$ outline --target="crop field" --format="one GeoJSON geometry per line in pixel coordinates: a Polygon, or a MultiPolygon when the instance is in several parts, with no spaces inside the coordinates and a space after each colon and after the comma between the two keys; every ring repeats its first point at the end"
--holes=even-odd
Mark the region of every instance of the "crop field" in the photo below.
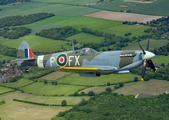
{"type": "Polygon", "coordinates": [[[48,120],[50,119],[61,111],[64,111],[71,108],[71,107],[52,106],[46,106],[46,107],[38,105],[35,105],[24,103],[13,101],[13,99],[17,99],[29,101],[42,103],[57,104],[61,104],[62,100],[66,100],[68,105],[73,105],[79,103],[82,99],[83,98],[87,100],[89,97],[88,96],[80,97],[58,97],[40,96],[32,95],[24,93],[22,93],[18,91],[14,92],[1,95],[0,96],[0,101],[4,99],[6,103],[0,106],[0,116],[2,120],[6,120],[11,119],[16,120],[31,119],[38,120],[36,119],[44,120],[48,120]]]}
{"type": "Polygon", "coordinates": [[[4,86],[16,88],[21,87],[28,84],[32,83],[33,81],[26,79],[23,78],[17,81],[18,82],[8,83],[0,83],[2,85],[6,85],[4,86]]]}
{"type": "Polygon", "coordinates": [[[130,13],[118,12],[114,12],[108,11],[102,10],[104,11],[98,11],[100,12],[92,13],[87,15],[83,15],[89,17],[98,18],[110,20],[123,21],[136,21],[140,23],[141,22],[146,23],[147,21],[151,21],[151,20],[160,18],[163,16],[158,16],[146,15],[138,14],[130,13]]]}
{"type": "Polygon", "coordinates": [[[38,79],[47,80],[52,80],[53,81],[63,77],[71,73],[67,72],[63,72],[57,71],[52,73],[51,73],[40,78],[38,79]]]}
{"type": "Polygon", "coordinates": [[[4,87],[0,87],[0,94],[3,93],[10,91],[14,90],[9,88],[4,87]]]}
{"type": "Polygon", "coordinates": [[[61,50],[61,46],[62,44],[64,48],[71,50],[72,48],[71,46],[67,46],[66,43],[68,42],[59,40],[54,40],[47,38],[34,35],[27,35],[29,36],[22,37],[16,40],[12,40],[1,43],[7,46],[13,47],[14,48],[18,48],[22,41],[26,41],[29,45],[33,52],[34,51],[45,51],[50,52],[54,51],[52,52],[59,50],[61,50]]]}
{"type": "Polygon", "coordinates": [[[77,5],[78,4],[79,5],[83,5],[91,3],[95,3],[99,1],[97,0],[77,0],[79,1],[75,0],[56,0],[58,1],[54,0],[47,0],[49,1],[43,0],[35,0],[33,1],[41,2],[54,3],[61,3],[72,4],[77,5]]]}
{"type": "Polygon", "coordinates": [[[124,0],[113,0],[113,1],[102,4],[97,5],[93,6],[92,7],[92,8],[96,8],[104,10],[113,11],[115,11],[120,12],[121,10],[125,11],[126,10],[131,10],[132,13],[146,14],[149,15],[159,15],[168,16],[169,12],[168,13],[169,9],[169,6],[168,8],[169,1],[167,0],[158,0],[154,2],[145,4],[147,3],[142,4],[144,3],[128,2],[124,2],[124,0]]]}
{"type": "MultiPolygon", "coordinates": [[[[150,40],[149,49],[150,50],[154,50],[152,49],[158,48],[167,44],[168,42],[169,41],[165,39],[161,39],[159,40],[150,40]]],[[[137,42],[133,43],[127,46],[128,47],[124,47],[121,49],[126,50],[140,50],[140,48],[137,42]]],[[[148,40],[144,40],[139,42],[143,48],[144,49],[146,49],[147,44],[148,40]]]]}
{"type": "Polygon", "coordinates": [[[88,17],[82,16],[83,17],[78,17],[76,18],[63,21],[55,23],[55,25],[62,26],[70,26],[76,29],[81,30],[82,27],[85,27],[90,28],[94,30],[100,30],[108,28],[115,26],[120,25],[123,23],[119,21],[117,21],[107,20],[95,18],[88,17]]]}
{"type": "MultiPolygon", "coordinates": [[[[23,94],[16,92],[17,93],[12,92],[12,93],[5,94],[0,96],[0,100],[5,100],[6,103],[0,106],[0,116],[2,120],[7,120],[11,119],[14,120],[24,120],[28,119],[28,120],[32,119],[37,120],[37,119],[44,120],[48,120],[50,119],[61,111],[64,111],[71,108],[71,107],[52,106],[46,106],[46,107],[38,105],[35,105],[24,103],[13,101],[14,98],[19,99],[20,97],[27,96],[28,98],[27,94],[23,94]]],[[[38,101],[39,100],[35,101],[38,102],[38,101]]]]}
{"type": "Polygon", "coordinates": [[[86,88],[81,86],[65,85],[51,85],[51,83],[45,84],[42,82],[38,82],[33,84],[32,84],[21,89],[25,92],[28,93],[30,93],[38,95],[67,95],[65,96],[72,94],[78,90],[81,89],[86,88]]]}
{"type": "Polygon", "coordinates": [[[35,13],[43,13],[41,12],[53,13],[57,16],[79,16],[96,12],[101,11],[98,9],[93,8],[78,6],[67,5],[61,4],[56,4],[40,3],[32,2],[29,2],[21,4],[10,6],[12,5],[2,5],[0,6],[3,11],[4,12],[0,12],[0,18],[2,18],[6,16],[19,15],[27,15],[35,13]]]}
{"type": "Polygon", "coordinates": [[[128,73],[130,74],[122,74],[124,75],[117,74],[103,75],[99,77],[84,77],[78,76],[80,75],[75,73],[73,74],[72,74],[68,76],[67,76],[63,79],[59,79],[57,80],[59,84],[60,83],[67,83],[71,84],[86,85],[106,85],[108,81],[109,82],[112,84],[113,83],[125,82],[132,81],[134,80],[134,77],[136,77],[140,78],[140,76],[132,74],[128,73]]]}
{"type": "Polygon", "coordinates": [[[159,55],[161,56],[157,55],[152,59],[153,63],[158,64],[164,63],[166,66],[169,62],[169,56],[165,56],[159,55]]]}
{"type": "Polygon", "coordinates": [[[156,95],[164,93],[167,91],[169,92],[169,82],[164,80],[149,80],[151,81],[146,81],[142,82],[144,81],[129,83],[125,84],[124,87],[121,88],[114,91],[114,92],[118,92],[117,93],[126,95],[133,94],[133,95],[140,94],[149,94],[156,95]]]}
{"type": "Polygon", "coordinates": [[[117,37],[118,35],[121,36],[125,37],[126,32],[127,33],[131,33],[131,35],[126,37],[130,37],[130,38],[134,36],[145,35],[145,34],[149,34],[150,33],[145,33],[144,30],[150,28],[149,26],[139,25],[118,25],[120,26],[116,26],[109,28],[101,30],[106,33],[116,34],[117,37]]]}
{"type": "Polygon", "coordinates": [[[101,37],[100,37],[93,35],[85,33],[80,33],[75,35],[74,35],[67,38],[67,40],[71,40],[71,42],[74,38],[75,39],[79,42],[86,43],[91,43],[91,42],[95,43],[99,43],[105,38],[101,37]]]}

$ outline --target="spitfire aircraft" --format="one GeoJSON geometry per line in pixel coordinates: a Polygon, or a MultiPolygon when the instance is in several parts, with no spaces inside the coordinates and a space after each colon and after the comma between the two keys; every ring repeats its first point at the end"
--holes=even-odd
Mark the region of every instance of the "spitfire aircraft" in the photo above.
{"type": "Polygon", "coordinates": [[[142,48],[138,41],[138,43],[141,49],[142,50],[126,50],[114,51],[98,52],[95,50],[91,48],[84,48],[80,50],[75,50],[69,51],[61,52],[45,55],[34,55],[31,49],[28,44],[24,41],[20,44],[20,45],[17,52],[17,59],[14,61],[17,61],[17,64],[23,67],[30,67],[24,71],[28,72],[29,71],[31,67],[48,69],[59,70],[68,72],[72,72],[79,73],[80,76],[90,77],[94,77],[104,75],[108,75],[112,73],[122,74],[125,73],[130,73],[130,70],[139,66],[142,65],[141,78],[144,81],[144,77],[147,64],[147,62],[151,69],[156,70],[151,60],[155,55],[155,54],[149,51],[148,52],[149,46],[149,40],[148,42],[146,51],[142,48]]]}

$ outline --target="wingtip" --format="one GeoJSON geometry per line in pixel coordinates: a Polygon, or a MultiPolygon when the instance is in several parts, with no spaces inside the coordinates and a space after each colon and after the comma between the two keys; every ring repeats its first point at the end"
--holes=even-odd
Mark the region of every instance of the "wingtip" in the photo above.
{"type": "Polygon", "coordinates": [[[145,81],[143,80],[145,79],[141,78],[142,81],[145,81]]]}

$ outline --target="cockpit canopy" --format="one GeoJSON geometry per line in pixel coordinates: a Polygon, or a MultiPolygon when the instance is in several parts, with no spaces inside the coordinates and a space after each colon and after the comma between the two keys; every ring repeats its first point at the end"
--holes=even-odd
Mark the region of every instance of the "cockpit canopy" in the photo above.
{"type": "Polygon", "coordinates": [[[96,53],[97,51],[91,48],[84,48],[80,50],[76,50],[76,54],[85,55],[93,53],[96,53]]]}

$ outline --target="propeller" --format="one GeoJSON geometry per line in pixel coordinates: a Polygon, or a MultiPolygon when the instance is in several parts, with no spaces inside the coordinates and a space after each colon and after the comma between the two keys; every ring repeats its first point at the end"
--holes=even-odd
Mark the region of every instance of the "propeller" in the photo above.
{"type": "Polygon", "coordinates": [[[140,47],[143,52],[142,58],[144,62],[143,63],[141,69],[141,80],[144,81],[144,79],[147,63],[153,71],[156,72],[155,66],[154,65],[152,61],[151,62],[151,58],[152,58],[156,55],[153,53],[148,51],[149,49],[149,39],[148,41],[146,51],[142,48],[138,41],[137,39],[137,41],[140,47]]]}

